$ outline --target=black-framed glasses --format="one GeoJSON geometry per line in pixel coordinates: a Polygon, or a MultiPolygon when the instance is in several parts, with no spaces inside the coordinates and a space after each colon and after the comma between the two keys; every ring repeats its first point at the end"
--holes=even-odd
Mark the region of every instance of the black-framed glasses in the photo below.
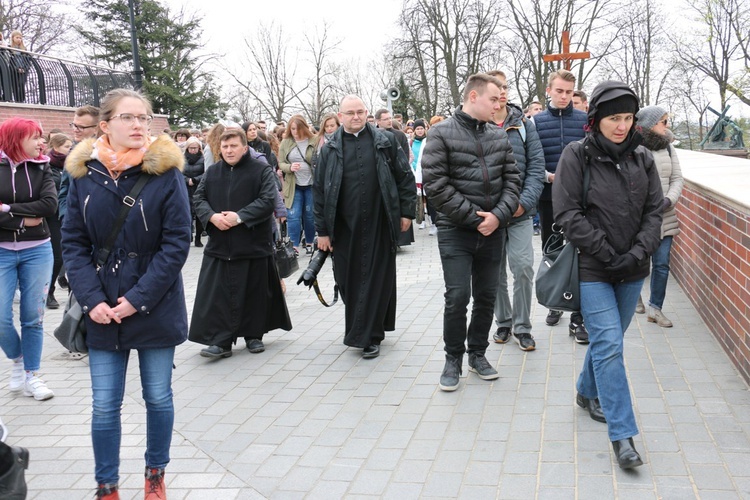
{"type": "Polygon", "coordinates": [[[69,123],[69,124],[71,128],[77,131],[83,131],[88,129],[97,127],[97,125],[85,126],[78,125],[74,123],[69,123]]]}
{"type": "Polygon", "coordinates": [[[145,114],[140,115],[136,115],[129,113],[122,113],[111,117],[110,120],[114,119],[119,118],[121,122],[127,125],[131,125],[137,120],[142,124],[148,125],[152,124],[153,116],[145,114]]]}

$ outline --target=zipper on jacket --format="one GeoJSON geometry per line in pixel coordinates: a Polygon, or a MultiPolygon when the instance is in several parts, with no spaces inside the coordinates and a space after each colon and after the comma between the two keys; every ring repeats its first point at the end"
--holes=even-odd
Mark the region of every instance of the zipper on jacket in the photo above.
{"type": "Polygon", "coordinates": [[[145,229],[148,233],[148,228],[145,215],[143,204],[143,198],[139,199],[139,204],[145,229]]]}
{"type": "Polygon", "coordinates": [[[477,133],[476,140],[476,144],[478,152],[478,156],[482,169],[483,178],[485,190],[485,199],[489,207],[491,203],[490,190],[489,174],[488,170],[479,138],[477,133]]]}
{"type": "Polygon", "coordinates": [[[86,224],[86,216],[87,206],[91,196],[92,195],[88,194],[84,201],[83,214],[84,224],[86,224]]]}

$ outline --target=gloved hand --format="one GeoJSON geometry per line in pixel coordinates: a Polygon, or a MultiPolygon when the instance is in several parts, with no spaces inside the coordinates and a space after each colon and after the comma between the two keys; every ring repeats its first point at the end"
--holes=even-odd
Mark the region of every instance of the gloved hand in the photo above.
{"type": "Polygon", "coordinates": [[[609,272],[613,281],[620,282],[635,273],[638,267],[638,260],[631,254],[628,253],[616,256],[604,269],[609,272]]]}
{"type": "Polygon", "coordinates": [[[668,210],[671,206],[671,201],[669,198],[665,197],[663,200],[663,211],[664,211],[668,210]]]}

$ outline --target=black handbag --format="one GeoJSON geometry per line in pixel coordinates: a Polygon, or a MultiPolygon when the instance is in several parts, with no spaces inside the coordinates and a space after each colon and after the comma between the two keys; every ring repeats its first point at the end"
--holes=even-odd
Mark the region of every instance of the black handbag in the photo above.
{"type": "Polygon", "coordinates": [[[288,235],[287,225],[286,221],[280,224],[280,236],[275,245],[274,253],[274,257],[280,278],[287,278],[299,269],[297,258],[293,245],[288,235]]]}
{"type": "Polygon", "coordinates": [[[536,296],[539,303],[549,309],[560,311],[573,312],[580,311],[579,275],[578,270],[578,250],[572,243],[564,241],[564,236],[561,230],[553,232],[544,246],[542,260],[536,275],[536,296]]]}
{"type": "MultiPolygon", "coordinates": [[[[61,345],[71,352],[80,353],[88,352],[86,341],[86,333],[85,316],[81,307],[71,289],[61,323],[54,331],[54,335],[61,345]]],[[[97,253],[96,264],[97,272],[106,262],[117,237],[131,208],[134,206],[135,202],[141,191],[152,177],[142,173],[128,195],[122,199],[123,204],[104,245],[97,253]]]]}
{"type": "MultiPolygon", "coordinates": [[[[564,235],[562,228],[554,229],[557,225],[553,224],[553,233],[544,244],[542,260],[536,274],[535,285],[537,301],[548,309],[569,312],[580,312],[580,288],[578,262],[578,249],[569,241],[565,242],[564,235]]],[[[590,171],[586,161],[583,168],[583,188],[582,205],[585,213],[587,203],[587,193],[590,181],[590,171]]]]}

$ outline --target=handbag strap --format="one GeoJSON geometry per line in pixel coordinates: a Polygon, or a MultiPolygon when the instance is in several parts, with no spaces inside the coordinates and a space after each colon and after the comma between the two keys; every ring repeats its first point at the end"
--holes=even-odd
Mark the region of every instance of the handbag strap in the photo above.
{"type": "Polygon", "coordinates": [[[120,231],[130,210],[135,204],[137,198],[144,187],[151,179],[152,176],[141,172],[136,183],[131,190],[129,194],[122,199],[122,206],[109,234],[103,246],[97,253],[97,270],[105,264],[120,231]]]}

